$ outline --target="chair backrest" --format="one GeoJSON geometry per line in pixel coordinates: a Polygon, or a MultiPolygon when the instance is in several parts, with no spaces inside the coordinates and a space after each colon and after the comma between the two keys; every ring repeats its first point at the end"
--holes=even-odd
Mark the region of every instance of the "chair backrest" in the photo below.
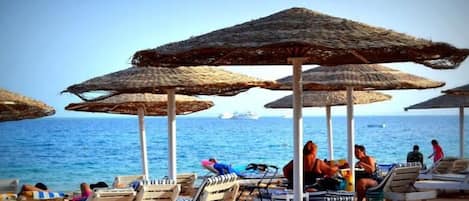
{"type": "Polygon", "coordinates": [[[12,193],[14,194],[18,192],[19,182],[19,180],[17,179],[0,179],[0,194],[12,193]]]}
{"type": "Polygon", "coordinates": [[[144,175],[122,175],[120,176],[116,176],[115,178],[112,186],[115,188],[117,188],[128,187],[131,182],[138,180],[144,180],[144,175]]]}
{"type": "Polygon", "coordinates": [[[130,201],[134,200],[136,193],[132,188],[111,188],[113,189],[105,188],[96,188],[95,190],[94,188],[92,195],[86,200],[89,201],[130,201]]]}
{"type": "Polygon", "coordinates": [[[187,196],[192,196],[194,192],[194,184],[197,178],[197,174],[195,173],[180,173],[182,174],[177,174],[177,184],[180,184],[181,189],[180,194],[180,195],[187,196]]]}
{"type": "Polygon", "coordinates": [[[449,170],[450,173],[460,173],[467,170],[469,167],[469,159],[457,159],[459,160],[455,160],[449,170]]]}
{"type": "Polygon", "coordinates": [[[391,170],[390,175],[390,176],[383,189],[384,192],[392,192],[405,193],[409,192],[413,190],[413,185],[415,182],[419,174],[420,167],[418,166],[412,166],[408,167],[397,167],[391,170]]]}
{"type": "Polygon", "coordinates": [[[168,180],[164,179],[162,180],[158,180],[146,181],[141,185],[136,197],[136,201],[149,201],[153,200],[164,201],[175,201],[177,198],[179,194],[180,190],[180,185],[178,184],[173,180],[168,180]]]}
{"type": "Polygon", "coordinates": [[[239,184],[237,180],[237,175],[233,173],[232,174],[222,175],[208,178],[203,181],[199,189],[195,195],[193,201],[211,201],[218,200],[233,201],[236,199],[239,188],[239,184]]]}

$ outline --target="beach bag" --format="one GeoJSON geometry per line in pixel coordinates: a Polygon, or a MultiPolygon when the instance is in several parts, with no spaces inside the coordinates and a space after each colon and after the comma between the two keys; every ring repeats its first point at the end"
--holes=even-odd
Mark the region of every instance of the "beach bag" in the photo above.
{"type": "MultiPolygon", "coordinates": [[[[340,190],[341,186],[341,178],[324,177],[324,178],[319,179],[312,187],[320,191],[331,190],[340,190]]],[[[342,178],[343,182],[342,183],[346,181],[342,178]]]]}

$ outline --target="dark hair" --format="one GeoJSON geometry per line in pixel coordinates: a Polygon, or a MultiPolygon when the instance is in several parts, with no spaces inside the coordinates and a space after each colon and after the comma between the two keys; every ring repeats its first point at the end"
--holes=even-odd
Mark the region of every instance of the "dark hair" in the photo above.
{"type": "Polygon", "coordinates": [[[215,158],[209,158],[209,161],[212,162],[216,163],[217,162],[215,158]]]}
{"type": "Polygon", "coordinates": [[[317,145],[313,142],[310,140],[311,141],[307,141],[303,148],[303,155],[307,155],[313,152],[313,150],[317,150],[317,145]]]}
{"type": "Polygon", "coordinates": [[[47,186],[45,184],[38,182],[40,183],[36,183],[35,186],[37,188],[44,190],[48,190],[47,186]]]}
{"type": "Polygon", "coordinates": [[[105,182],[101,181],[99,182],[98,182],[95,184],[90,184],[90,188],[92,189],[97,188],[107,188],[108,186],[105,182]]]}
{"type": "Polygon", "coordinates": [[[418,145],[414,145],[413,148],[413,150],[419,150],[419,146],[418,145]]]}
{"type": "Polygon", "coordinates": [[[436,144],[437,146],[438,142],[436,139],[435,140],[434,138],[431,142],[431,144],[436,144]]]}
{"type": "Polygon", "coordinates": [[[357,149],[361,151],[365,152],[365,148],[364,145],[360,145],[356,144],[355,147],[355,149],[357,149]]]}

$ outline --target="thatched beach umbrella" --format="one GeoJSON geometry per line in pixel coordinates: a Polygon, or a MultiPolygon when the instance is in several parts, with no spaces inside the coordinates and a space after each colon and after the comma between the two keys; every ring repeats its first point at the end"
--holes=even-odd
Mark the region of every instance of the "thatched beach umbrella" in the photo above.
{"type": "Polygon", "coordinates": [[[0,122],[5,121],[12,121],[17,120],[37,118],[51,115],[55,114],[55,110],[50,106],[49,106],[44,103],[22,95],[0,88],[0,122]]]}
{"type": "MultiPolygon", "coordinates": [[[[409,74],[380,65],[376,64],[351,64],[347,65],[327,66],[316,67],[302,72],[303,86],[304,90],[347,90],[347,120],[348,142],[348,162],[350,165],[352,176],[354,178],[354,167],[353,163],[354,155],[354,130],[353,107],[353,90],[381,90],[404,89],[423,89],[441,87],[444,83],[430,80],[417,76],[409,74]]],[[[277,80],[278,84],[276,88],[271,89],[290,90],[293,88],[293,76],[288,76],[277,80]]]]}
{"type": "Polygon", "coordinates": [[[123,93],[156,93],[168,95],[168,128],[169,170],[168,175],[170,179],[176,179],[176,131],[175,112],[176,108],[175,101],[175,94],[196,95],[235,95],[250,88],[260,86],[264,87],[274,85],[276,82],[269,81],[265,81],[237,73],[230,72],[225,70],[207,67],[184,67],[172,68],[150,67],[142,68],[132,67],[126,69],[94,78],[86,81],[80,84],[73,85],[67,88],[64,92],[69,92],[83,98],[85,92],[100,91],[110,91],[112,95],[123,93]]]}
{"type": "Polygon", "coordinates": [[[469,96],[469,84],[468,84],[466,85],[465,85],[458,87],[443,91],[443,93],[450,94],[458,95],[469,96]]]}
{"type": "MultiPolygon", "coordinates": [[[[346,93],[345,91],[308,91],[303,94],[303,107],[325,107],[326,111],[326,116],[328,139],[328,144],[329,152],[328,156],[329,160],[334,160],[333,153],[333,136],[332,131],[331,108],[333,106],[339,106],[347,104],[346,93]]],[[[383,101],[391,99],[391,96],[389,95],[377,92],[362,91],[358,91],[352,94],[353,104],[365,104],[383,101]]],[[[266,104],[264,107],[269,108],[293,108],[293,95],[289,95],[274,101],[266,104]]]]}
{"type": "Polygon", "coordinates": [[[405,108],[405,111],[412,109],[424,109],[447,108],[459,108],[459,117],[460,149],[460,158],[464,158],[464,108],[469,106],[469,96],[465,96],[449,94],[445,94],[413,105],[405,108]]]}
{"type": "Polygon", "coordinates": [[[306,64],[332,65],[356,63],[377,63],[413,61],[434,68],[456,68],[469,54],[469,49],[458,49],[449,44],[421,39],[387,29],[371,26],[361,23],[316,12],[303,8],[291,8],[271,15],[234,26],[218,30],[182,41],[168,44],[153,49],[138,51],[132,59],[132,63],[141,66],[154,65],[166,67],[174,67],[185,65],[280,65],[293,64],[294,86],[294,113],[293,117],[294,131],[294,184],[295,200],[302,200],[302,173],[302,135],[301,92],[301,65],[306,64]]]}
{"type": "MultiPolygon", "coordinates": [[[[166,95],[145,93],[138,93],[136,94],[119,94],[102,100],[77,103],[72,103],[65,107],[66,110],[82,111],[87,112],[96,112],[118,114],[123,114],[138,115],[141,149],[143,174],[148,180],[149,176],[146,143],[146,136],[144,122],[144,116],[167,116],[167,104],[168,100],[166,95]]],[[[183,115],[207,109],[214,105],[212,101],[198,99],[194,97],[182,95],[175,95],[176,107],[176,115],[183,115]]]]}

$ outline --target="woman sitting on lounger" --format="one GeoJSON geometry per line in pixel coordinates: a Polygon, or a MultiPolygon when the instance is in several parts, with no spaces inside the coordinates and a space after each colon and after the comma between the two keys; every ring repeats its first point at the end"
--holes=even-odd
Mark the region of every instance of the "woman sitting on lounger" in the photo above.
{"type": "MultiPolygon", "coordinates": [[[[321,178],[325,176],[332,176],[337,173],[338,167],[334,165],[330,165],[322,160],[316,158],[318,148],[316,144],[309,140],[304,146],[303,151],[303,176],[304,182],[303,182],[305,186],[310,186],[316,184],[317,178],[321,178]]],[[[283,167],[283,171],[284,175],[287,179],[289,184],[288,185],[290,189],[293,183],[293,160],[283,167]]]]}
{"type": "Polygon", "coordinates": [[[378,185],[378,183],[375,176],[374,175],[376,172],[376,162],[374,158],[370,156],[366,155],[365,148],[363,145],[355,145],[355,156],[359,161],[354,165],[358,168],[363,168],[364,172],[364,174],[356,175],[356,189],[358,201],[362,201],[365,196],[366,192],[367,189],[374,186],[378,185]]]}

